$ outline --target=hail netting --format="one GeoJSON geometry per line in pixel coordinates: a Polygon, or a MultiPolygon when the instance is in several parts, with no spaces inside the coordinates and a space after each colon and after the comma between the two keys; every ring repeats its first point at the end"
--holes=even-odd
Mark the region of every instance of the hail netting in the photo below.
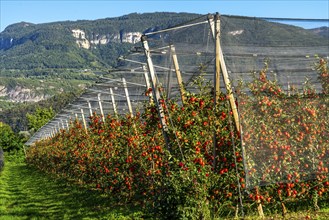
{"type": "MultiPolygon", "coordinates": [[[[163,31],[146,33],[147,41],[149,46],[151,58],[154,66],[155,76],[157,78],[158,86],[159,87],[163,88],[163,95],[167,98],[175,98],[179,99],[180,95],[180,87],[178,83],[175,69],[179,69],[184,87],[190,92],[197,91],[193,88],[192,83],[195,77],[202,75],[207,79],[212,80],[213,78],[214,64],[214,43],[206,16],[202,16],[202,17],[175,27],[170,28],[163,31]],[[176,55],[177,62],[173,62],[176,55]]],[[[142,45],[136,45],[136,52],[123,58],[123,66],[130,69],[141,71],[143,63],[147,69],[148,68],[146,58],[144,54],[144,49],[142,45]],[[139,64],[132,61],[137,61],[142,62],[139,64]]]]}
{"type": "Polygon", "coordinates": [[[316,69],[316,65],[319,61],[319,57],[328,63],[329,47],[328,20],[284,19],[264,19],[228,16],[221,16],[221,43],[226,63],[234,88],[238,91],[237,96],[239,105],[240,121],[242,128],[242,143],[244,147],[244,157],[247,185],[250,187],[272,183],[308,180],[328,176],[329,156],[328,93],[324,94],[324,89],[320,79],[320,74],[316,69]]]}
{"type": "MultiPolygon", "coordinates": [[[[221,46],[229,75],[234,89],[238,89],[238,83],[240,78],[245,84],[236,95],[239,104],[240,120],[242,127],[242,142],[244,149],[244,158],[247,186],[251,187],[257,185],[287,181],[294,179],[310,179],[327,172],[328,162],[328,96],[323,95],[309,96],[299,96],[303,91],[304,87],[312,85],[318,94],[322,92],[322,85],[318,78],[314,65],[317,60],[316,55],[328,59],[328,32],[322,32],[323,29],[307,30],[303,28],[285,24],[263,19],[226,16],[220,16],[221,30],[221,46]],[[264,60],[266,60],[267,69],[266,76],[275,85],[279,86],[284,94],[277,97],[267,93],[254,96],[246,84],[254,81],[253,74],[259,79],[259,73],[264,67],[264,60]]],[[[182,78],[183,84],[188,91],[197,92],[192,83],[196,77],[203,75],[206,80],[213,81],[214,76],[215,48],[214,41],[206,15],[188,23],[160,32],[146,33],[158,86],[164,88],[162,93],[163,97],[180,99],[180,95],[175,68],[179,68],[182,78]],[[177,63],[173,62],[173,54],[177,54],[177,63]]],[[[80,121],[84,117],[88,126],[90,112],[95,112],[99,115],[116,114],[135,114],[149,98],[144,94],[148,86],[144,75],[148,67],[142,43],[137,43],[131,54],[120,58],[120,67],[103,76],[92,88],[88,88],[84,94],[60,112],[55,118],[34,134],[27,144],[31,144],[40,139],[51,136],[60,129],[70,127],[68,122],[77,117],[80,121]],[[122,77],[127,82],[125,87],[122,77]],[[126,90],[129,94],[128,101],[126,90]]],[[[223,92],[225,87],[222,78],[219,84],[223,92]]],[[[318,26],[329,26],[327,22],[318,26]]]]}

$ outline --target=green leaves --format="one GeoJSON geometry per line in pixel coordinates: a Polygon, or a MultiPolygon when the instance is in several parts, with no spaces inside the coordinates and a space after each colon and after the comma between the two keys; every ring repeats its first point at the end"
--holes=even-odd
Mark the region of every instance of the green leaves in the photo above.
{"type": "Polygon", "coordinates": [[[27,113],[26,116],[28,120],[29,124],[29,129],[34,129],[32,130],[36,131],[42,127],[44,125],[51,119],[55,116],[55,113],[51,107],[49,109],[47,108],[37,108],[34,114],[27,113]]]}
{"type": "Polygon", "coordinates": [[[11,151],[20,149],[22,146],[20,140],[13,131],[10,126],[4,123],[0,122],[0,149],[2,148],[5,152],[9,152],[11,151]]]}

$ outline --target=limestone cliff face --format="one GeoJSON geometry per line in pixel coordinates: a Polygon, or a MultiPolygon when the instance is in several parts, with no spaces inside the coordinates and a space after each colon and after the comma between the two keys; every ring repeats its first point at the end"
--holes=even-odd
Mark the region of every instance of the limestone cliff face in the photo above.
{"type": "Polygon", "coordinates": [[[140,41],[142,34],[141,32],[127,32],[127,33],[122,31],[118,33],[98,34],[93,33],[91,36],[86,36],[86,34],[84,30],[78,29],[73,29],[72,31],[72,35],[76,40],[76,42],[78,46],[83,48],[88,49],[94,45],[96,45],[103,44],[101,45],[107,44],[111,42],[120,43],[129,43],[134,44],[140,41]]]}
{"type": "Polygon", "coordinates": [[[8,88],[4,86],[0,85],[0,97],[5,98],[5,100],[9,100],[12,102],[37,102],[48,98],[51,96],[44,94],[38,94],[33,90],[28,88],[24,88],[20,86],[16,86],[13,88],[8,88]]]}

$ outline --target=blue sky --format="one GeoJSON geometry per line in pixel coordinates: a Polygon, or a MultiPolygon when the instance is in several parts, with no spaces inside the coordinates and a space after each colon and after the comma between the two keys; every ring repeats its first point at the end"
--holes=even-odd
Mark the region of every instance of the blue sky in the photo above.
{"type": "Polygon", "coordinates": [[[323,19],[329,19],[329,0],[256,0],[252,1],[246,0],[191,0],[187,1],[177,0],[164,1],[160,0],[155,1],[151,0],[142,1],[138,0],[124,0],[120,1],[108,0],[78,0],[72,1],[58,0],[54,1],[48,0],[39,0],[35,1],[25,0],[0,0],[1,12],[1,25],[0,32],[8,25],[22,21],[34,23],[44,23],[56,21],[73,20],[81,20],[85,19],[92,20],[109,17],[115,17],[135,12],[141,13],[146,12],[189,12],[203,14],[219,12],[220,14],[231,15],[238,15],[256,17],[302,18],[323,19]]]}

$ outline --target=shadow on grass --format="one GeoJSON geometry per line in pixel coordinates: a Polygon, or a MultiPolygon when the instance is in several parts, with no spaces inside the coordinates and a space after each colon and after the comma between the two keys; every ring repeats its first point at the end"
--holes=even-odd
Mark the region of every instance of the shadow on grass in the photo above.
{"type": "Polygon", "coordinates": [[[54,179],[35,169],[24,164],[12,164],[7,164],[0,177],[0,215],[1,219],[120,219],[136,219],[141,218],[142,214],[137,207],[131,206],[125,206],[113,205],[114,203],[109,196],[96,191],[89,190],[75,186],[68,185],[66,181],[54,179]]]}

